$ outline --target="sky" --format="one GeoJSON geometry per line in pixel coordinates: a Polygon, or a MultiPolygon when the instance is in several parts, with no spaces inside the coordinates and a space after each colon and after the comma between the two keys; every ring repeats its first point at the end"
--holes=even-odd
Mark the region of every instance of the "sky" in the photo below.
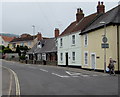
{"type": "MultiPolygon", "coordinates": [[[[60,33],[62,33],[65,29],[71,22],[75,21],[76,17],[76,12],[77,8],[81,8],[86,16],[96,12],[98,10],[96,9],[98,1],[97,0],[93,2],[72,2],[18,2],[20,1],[16,2],[2,2],[2,8],[0,2],[0,14],[3,14],[1,15],[0,16],[0,20],[2,23],[2,25],[0,21],[0,28],[0,32],[2,32],[16,34],[20,35],[24,33],[32,34],[36,34],[39,32],[41,32],[44,37],[53,37],[54,35],[54,30],[55,28],[59,28],[60,29],[60,33]],[[32,25],[35,25],[35,33],[33,33],[33,30],[32,25]]],[[[105,7],[105,11],[107,11],[113,8],[118,5],[118,1],[113,2],[109,2],[108,1],[104,2],[105,7]]]]}

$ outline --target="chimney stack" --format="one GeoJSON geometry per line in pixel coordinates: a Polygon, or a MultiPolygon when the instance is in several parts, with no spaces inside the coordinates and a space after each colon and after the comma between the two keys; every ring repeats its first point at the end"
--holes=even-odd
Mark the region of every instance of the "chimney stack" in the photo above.
{"type": "Polygon", "coordinates": [[[42,35],[39,31],[37,35],[37,39],[38,41],[42,40],[42,35]]]}
{"type": "Polygon", "coordinates": [[[59,29],[57,28],[55,28],[54,35],[55,33],[55,37],[56,39],[59,35],[59,29]]]}
{"type": "Polygon", "coordinates": [[[78,8],[77,11],[76,15],[76,19],[77,23],[84,17],[83,9],[82,11],[81,8],[78,8]]]}
{"type": "Polygon", "coordinates": [[[100,1],[98,1],[97,9],[97,13],[100,14],[101,13],[105,13],[105,6],[104,6],[102,1],[100,5],[100,1]]]}

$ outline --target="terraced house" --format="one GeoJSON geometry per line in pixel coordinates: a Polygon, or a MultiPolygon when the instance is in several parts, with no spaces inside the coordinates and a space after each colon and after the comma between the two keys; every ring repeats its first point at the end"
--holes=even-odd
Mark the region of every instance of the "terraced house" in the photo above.
{"type": "MultiPolygon", "coordinates": [[[[76,18],[76,20],[69,25],[60,35],[57,39],[58,43],[58,48],[57,46],[58,54],[58,65],[69,66],[77,66],[81,67],[83,66],[82,59],[82,45],[81,36],[78,34],[83,30],[90,24],[91,24],[94,19],[100,16],[102,15],[100,14],[104,13],[103,10],[104,12],[104,8],[100,6],[101,7],[97,7],[97,12],[94,13],[87,16],[84,16],[83,10],[80,8],[77,9],[76,18]]],[[[104,6],[103,4],[102,6],[104,6]]]]}
{"type": "MultiPolygon", "coordinates": [[[[99,17],[94,20],[89,26],[80,33],[82,46],[82,68],[85,68],[97,70],[102,70],[106,69],[109,63],[109,58],[111,57],[115,60],[117,61],[115,65],[115,69],[116,71],[120,71],[120,38],[120,5],[119,5],[114,8],[105,13],[104,13],[99,17]],[[106,42],[106,52],[105,54],[103,42],[106,42]],[[108,39],[104,41],[103,37],[104,37],[105,34],[107,38],[108,39]],[[105,58],[106,60],[106,66],[105,63],[105,58]]],[[[99,8],[101,5],[99,1],[98,6],[99,8]]],[[[104,10],[104,7],[103,8],[104,10]]]]}
{"type": "Polygon", "coordinates": [[[52,38],[45,39],[43,38],[36,43],[27,53],[29,60],[29,61],[33,62],[34,60],[36,64],[46,64],[53,65],[57,65],[57,48],[56,39],[59,35],[59,29],[56,28],[54,32],[55,36],[52,38]],[[43,63],[44,60],[45,63],[43,63]]]}

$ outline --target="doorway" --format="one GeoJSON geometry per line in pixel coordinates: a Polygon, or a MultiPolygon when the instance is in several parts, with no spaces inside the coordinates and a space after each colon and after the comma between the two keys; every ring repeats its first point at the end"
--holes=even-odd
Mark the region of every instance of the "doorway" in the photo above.
{"type": "Polygon", "coordinates": [[[96,57],[95,59],[95,54],[91,54],[91,65],[92,69],[96,70],[95,69],[95,63],[96,57]]]}
{"type": "Polygon", "coordinates": [[[66,53],[66,66],[68,66],[68,53],[66,53]]]}

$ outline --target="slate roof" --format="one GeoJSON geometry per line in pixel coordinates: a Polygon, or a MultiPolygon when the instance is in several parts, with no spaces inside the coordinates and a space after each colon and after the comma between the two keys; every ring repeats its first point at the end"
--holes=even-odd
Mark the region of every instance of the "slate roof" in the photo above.
{"type": "MultiPolygon", "coordinates": [[[[33,36],[23,37],[15,38],[11,41],[9,42],[13,42],[26,41],[31,41],[35,39],[36,37],[37,39],[37,35],[33,36]]],[[[43,39],[49,39],[47,37],[43,37],[43,39]]]]}
{"type": "Polygon", "coordinates": [[[78,23],[75,21],[70,24],[61,34],[60,36],[62,36],[73,33],[79,31],[83,30],[88,24],[92,22],[92,20],[98,16],[98,14],[96,13],[94,13],[81,19],[78,23]]]}
{"type": "Polygon", "coordinates": [[[96,20],[94,20],[94,22],[85,29],[81,32],[83,33],[80,33],[80,35],[84,34],[99,28],[104,27],[104,24],[99,23],[104,21],[106,24],[106,26],[113,24],[115,24],[120,25],[120,5],[119,5],[109,11],[100,16],[101,17],[96,18],[96,20]]]}
{"type": "Polygon", "coordinates": [[[44,53],[57,52],[56,41],[56,39],[54,38],[48,38],[50,39],[45,39],[41,40],[37,43],[36,43],[34,47],[30,49],[27,53],[30,54],[32,54],[34,50],[35,53],[44,53]],[[43,43],[43,47],[41,48],[37,47],[39,42],[41,42],[42,45],[43,43]]]}

